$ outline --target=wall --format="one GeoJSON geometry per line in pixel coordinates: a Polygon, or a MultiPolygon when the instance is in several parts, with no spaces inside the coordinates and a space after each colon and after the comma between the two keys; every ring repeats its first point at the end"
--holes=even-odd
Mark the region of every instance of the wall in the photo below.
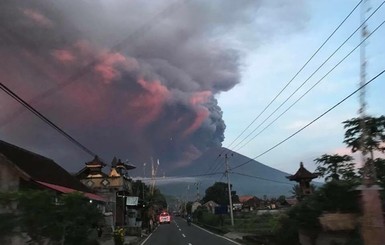
{"type": "Polygon", "coordinates": [[[19,186],[19,181],[20,175],[19,173],[14,166],[5,156],[0,153],[0,191],[14,191],[18,190],[19,186]]]}

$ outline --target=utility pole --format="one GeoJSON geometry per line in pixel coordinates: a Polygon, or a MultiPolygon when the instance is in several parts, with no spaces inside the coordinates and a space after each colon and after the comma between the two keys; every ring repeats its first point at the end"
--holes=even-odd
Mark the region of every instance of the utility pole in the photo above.
{"type": "MultiPolygon", "coordinates": [[[[362,225],[361,230],[362,238],[365,245],[381,245],[385,244],[385,238],[383,214],[379,194],[380,187],[376,184],[376,179],[375,170],[373,164],[373,159],[367,157],[366,141],[369,136],[368,133],[368,129],[365,121],[367,117],[366,112],[366,92],[364,86],[360,91],[359,99],[360,103],[359,116],[361,120],[360,125],[362,132],[360,145],[362,155],[362,159],[364,171],[362,185],[356,189],[361,190],[361,192],[363,217],[361,225],[362,225]]],[[[366,59],[365,42],[363,42],[360,47],[360,87],[366,83],[366,68],[367,64],[366,59]]],[[[361,23],[364,23],[365,19],[365,14],[368,10],[366,4],[367,0],[363,0],[361,4],[361,23]]],[[[366,23],[362,25],[361,32],[361,40],[363,41],[368,35],[367,25],[366,23]]]]}
{"type": "Polygon", "coordinates": [[[200,182],[197,182],[195,183],[196,187],[196,192],[197,190],[196,197],[196,201],[199,201],[200,199],[200,195],[199,188],[200,182]]]}
{"type": "Polygon", "coordinates": [[[144,203],[145,195],[145,185],[144,181],[145,177],[145,171],[146,163],[143,163],[143,179],[142,183],[143,181],[142,186],[143,190],[142,188],[143,199],[143,203],[144,203]]]}
{"type": "MultiPolygon", "coordinates": [[[[231,221],[231,225],[234,226],[233,208],[232,199],[231,190],[231,186],[229,178],[229,171],[228,158],[228,154],[225,154],[225,172],[227,177],[228,193],[229,199],[230,213],[231,221]]],[[[232,154],[231,155],[232,157],[232,154]]]]}

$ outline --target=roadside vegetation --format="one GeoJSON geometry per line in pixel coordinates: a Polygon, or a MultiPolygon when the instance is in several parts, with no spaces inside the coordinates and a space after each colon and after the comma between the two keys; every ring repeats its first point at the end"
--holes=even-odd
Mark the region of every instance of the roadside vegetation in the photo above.
{"type": "MultiPolygon", "coordinates": [[[[57,197],[52,192],[36,190],[28,190],[17,192],[0,193],[0,207],[8,211],[0,213],[0,241],[11,234],[21,237],[27,235],[30,244],[66,244],[70,245],[91,243],[90,235],[96,232],[97,225],[102,225],[103,220],[103,216],[96,204],[91,202],[80,193],[71,193],[57,197]]],[[[5,239],[2,244],[8,244],[5,239]]]]}
{"type": "MultiPolygon", "coordinates": [[[[210,212],[204,207],[200,207],[193,213],[197,223],[219,233],[225,233],[231,231],[245,232],[254,234],[248,240],[250,244],[281,245],[288,244],[295,245],[299,244],[299,232],[306,234],[314,242],[318,235],[323,229],[319,218],[326,213],[343,213],[361,216],[361,205],[360,192],[357,188],[362,182],[363,176],[374,176],[374,183],[385,189],[385,158],[376,157],[385,151],[385,116],[376,117],[355,118],[342,122],[346,130],[343,141],[352,152],[363,152],[367,157],[364,168],[359,165],[351,155],[325,154],[313,160],[318,166],[316,170],[327,182],[319,188],[313,187],[313,194],[302,198],[298,188],[293,187],[293,192],[302,201],[295,205],[279,213],[258,215],[256,211],[244,213],[235,213],[235,224],[233,228],[230,224],[229,215],[216,215],[210,212]],[[365,135],[360,127],[364,122],[366,126],[365,135]]],[[[347,245],[357,245],[362,244],[360,237],[358,224],[355,228],[349,231],[347,245]]],[[[205,200],[215,200],[216,196],[226,194],[220,193],[217,188],[216,192],[206,192],[205,200]],[[214,197],[209,195],[215,193],[214,197]]],[[[380,193],[384,204],[384,190],[380,193]]],[[[224,205],[229,200],[222,197],[224,205]]]]}

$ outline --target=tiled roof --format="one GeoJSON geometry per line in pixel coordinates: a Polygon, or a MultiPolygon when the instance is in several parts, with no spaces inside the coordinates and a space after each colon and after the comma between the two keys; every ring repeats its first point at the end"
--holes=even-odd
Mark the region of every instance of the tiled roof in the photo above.
{"type": "Polygon", "coordinates": [[[318,177],[318,174],[312,173],[310,172],[304,167],[302,161],[300,164],[300,168],[298,170],[294,175],[289,176],[285,177],[292,181],[303,179],[310,179],[310,180],[318,177]]]}
{"type": "Polygon", "coordinates": [[[0,140],[0,153],[2,154],[10,161],[27,174],[34,180],[57,185],[85,192],[92,192],[78,180],[64,169],[56,163],[51,159],[45,157],[29,151],[8,143],[0,140]]]}
{"type": "Polygon", "coordinates": [[[98,165],[102,167],[107,165],[106,164],[100,160],[98,156],[95,156],[94,159],[89,162],[86,163],[86,165],[98,165]]]}
{"type": "Polygon", "coordinates": [[[247,195],[245,196],[239,196],[239,201],[242,203],[247,201],[253,198],[255,196],[247,195]]]}

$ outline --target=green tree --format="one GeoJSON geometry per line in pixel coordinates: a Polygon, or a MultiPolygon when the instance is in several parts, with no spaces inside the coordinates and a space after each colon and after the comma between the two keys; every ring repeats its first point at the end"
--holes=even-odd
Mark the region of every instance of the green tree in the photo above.
{"type": "MultiPolygon", "coordinates": [[[[71,193],[57,197],[54,193],[46,191],[36,190],[28,190],[28,191],[9,193],[1,193],[0,198],[0,205],[16,215],[8,217],[13,220],[6,220],[14,225],[11,231],[16,232],[16,228],[20,228],[20,231],[27,233],[33,242],[41,245],[43,239],[47,239],[69,245],[76,244],[85,244],[91,231],[94,229],[95,225],[103,221],[103,216],[98,208],[80,193],[71,193]],[[14,203],[18,204],[16,210],[9,209],[14,203]]],[[[4,221],[0,220],[0,226],[4,226],[4,221]]]]}
{"type": "Polygon", "coordinates": [[[378,151],[385,152],[385,146],[383,145],[385,142],[385,116],[373,117],[368,116],[364,118],[354,118],[343,122],[345,130],[346,129],[344,142],[350,147],[352,148],[352,152],[361,151],[365,152],[370,154],[372,160],[373,158],[373,152],[378,151]],[[361,125],[365,125],[365,135],[363,129],[361,125]]]}
{"type": "Polygon", "coordinates": [[[322,156],[314,160],[318,166],[316,170],[322,177],[326,177],[326,180],[337,180],[341,179],[346,180],[351,180],[356,178],[355,168],[355,164],[352,162],[353,158],[347,154],[342,156],[337,154],[332,155],[324,154],[322,156]]]}
{"type": "Polygon", "coordinates": [[[192,213],[192,206],[193,202],[189,201],[188,203],[187,201],[186,208],[186,212],[190,214],[192,213]]]}
{"type": "Polygon", "coordinates": [[[84,244],[87,240],[91,230],[95,229],[97,225],[103,222],[103,216],[102,214],[95,204],[92,203],[80,193],[72,193],[64,195],[60,198],[61,205],[59,205],[58,214],[58,219],[56,220],[61,220],[59,227],[65,232],[62,237],[62,241],[64,241],[64,244],[72,245],[79,244],[84,244]]]}
{"type": "Polygon", "coordinates": [[[344,142],[351,148],[352,152],[360,151],[364,153],[364,154],[369,153],[370,157],[365,163],[364,169],[360,172],[365,175],[368,175],[379,178],[383,178],[377,174],[373,173],[379,165],[374,163],[374,152],[378,151],[384,153],[385,151],[385,116],[373,117],[368,116],[363,118],[354,118],[343,122],[345,130],[346,129],[344,142]]]}
{"type": "MultiPolygon", "coordinates": [[[[206,189],[205,194],[205,195],[202,200],[203,203],[210,201],[213,201],[221,205],[227,205],[229,204],[228,191],[228,187],[227,183],[221,182],[215,182],[214,185],[213,185],[206,189]]],[[[239,198],[236,193],[236,191],[231,191],[231,194],[233,203],[238,202],[239,202],[239,198]]],[[[232,188],[232,186],[229,187],[232,188]]]]}

